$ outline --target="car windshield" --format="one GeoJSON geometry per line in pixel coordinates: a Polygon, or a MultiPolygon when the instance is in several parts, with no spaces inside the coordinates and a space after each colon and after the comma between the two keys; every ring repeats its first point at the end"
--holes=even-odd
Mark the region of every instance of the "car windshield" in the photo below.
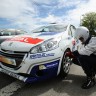
{"type": "Polygon", "coordinates": [[[51,25],[49,26],[44,26],[36,29],[32,31],[33,33],[46,32],[62,32],[66,31],[67,27],[68,26],[60,25],[51,25]]]}
{"type": "Polygon", "coordinates": [[[17,35],[27,33],[25,31],[21,30],[4,30],[0,32],[0,36],[6,36],[17,35]]]}

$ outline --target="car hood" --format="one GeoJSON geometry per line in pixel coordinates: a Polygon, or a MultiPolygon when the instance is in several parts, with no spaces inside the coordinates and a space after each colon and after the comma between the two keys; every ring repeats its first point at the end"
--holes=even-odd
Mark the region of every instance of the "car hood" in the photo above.
{"type": "Polygon", "coordinates": [[[43,32],[41,33],[35,33],[23,35],[13,37],[13,38],[7,40],[2,43],[1,44],[1,49],[11,51],[16,51],[25,52],[26,51],[27,52],[33,47],[47,40],[52,38],[56,38],[62,36],[62,32],[45,32],[47,33],[43,32]]]}

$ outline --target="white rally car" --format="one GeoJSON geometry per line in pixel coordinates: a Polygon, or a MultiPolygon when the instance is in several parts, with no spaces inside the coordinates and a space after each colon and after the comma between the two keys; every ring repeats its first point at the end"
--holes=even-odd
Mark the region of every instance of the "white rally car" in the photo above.
{"type": "Polygon", "coordinates": [[[28,34],[17,36],[13,38],[7,40],[2,43],[1,42],[0,53],[0,71],[4,73],[14,77],[25,82],[32,82],[37,81],[51,77],[58,75],[59,75],[62,77],[66,77],[67,73],[68,74],[70,67],[71,62],[70,64],[71,59],[70,58],[66,56],[66,52],[71,51],[73,50],[75,43],[74,37],[75,27],[72,25],[56,24],[52,24],[48,26],[44,26],[32,31],[32,34],[28,34]]]}

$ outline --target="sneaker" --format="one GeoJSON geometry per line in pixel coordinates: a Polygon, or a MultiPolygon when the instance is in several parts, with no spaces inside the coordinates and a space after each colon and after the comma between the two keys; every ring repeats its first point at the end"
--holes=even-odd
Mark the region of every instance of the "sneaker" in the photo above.
{"type": "Polygon", "coordinates": [[[85,83],[81,86],[83,90],[84,89],[88,89],[94,86],[95,84],[96,83],[94,78],[87,77],[87,79],[85,83]]]}

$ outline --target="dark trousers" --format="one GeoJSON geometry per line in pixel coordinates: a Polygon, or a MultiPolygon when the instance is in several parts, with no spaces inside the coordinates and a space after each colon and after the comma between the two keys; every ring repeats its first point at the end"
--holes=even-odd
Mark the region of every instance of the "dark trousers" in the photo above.
{"type": "Polygon", "coordinates": [[[81,55],[79,53],[78,57],[77,55],[75,59],[73,59],[73,63],[81,66],[85,73],[88,77],[92,77],[95,76],[96,70],[96,55],[89,55],[91,56],[81,55]]]}

